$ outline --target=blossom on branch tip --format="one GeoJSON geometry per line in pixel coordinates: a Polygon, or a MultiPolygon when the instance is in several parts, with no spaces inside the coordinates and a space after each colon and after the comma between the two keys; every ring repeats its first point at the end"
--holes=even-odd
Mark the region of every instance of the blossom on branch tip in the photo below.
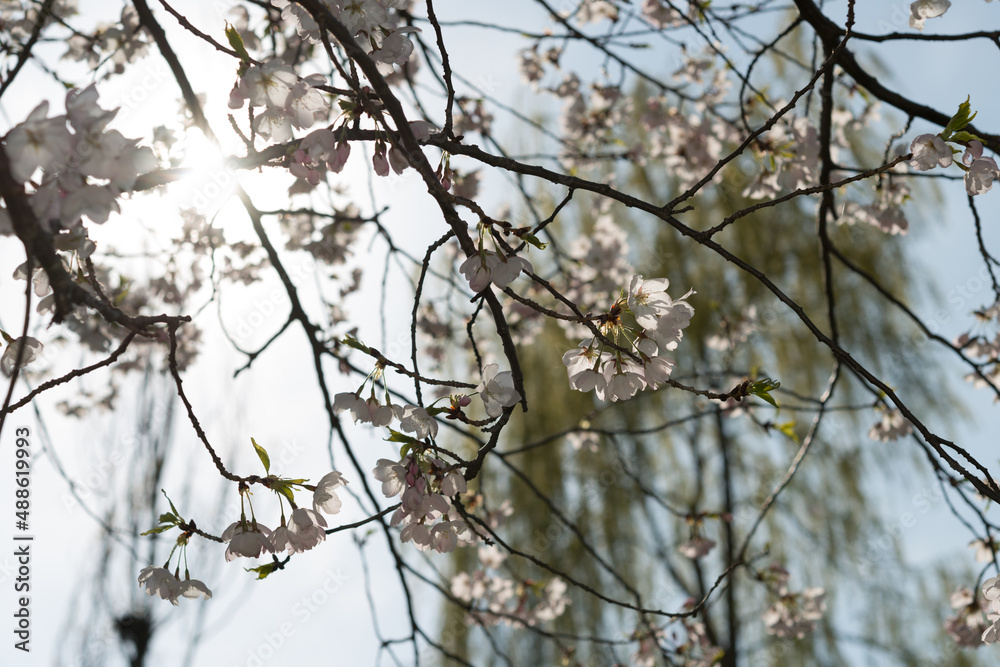
{"type": "Polygon", "coordinates": [[[12,177],[20,184],[28,181],[37,168],[47,169],[51,165],[62,159],[71,152],[71,138],[66,126],[66,116],[46,118],[49,107],[48,101],[44,101],[33,109],[25,121],[17,125],[6,135],[5,148],[10,160],[12,177]]]}
{"type": "Polygon", "coordinates": [[[995,161],[991,158],[980,158],[973,163],[965,177],[965,183],[968,194],[975,196],[989,191],[992,187],[993,181],[1000,179],[1000,169],[995,161]]]}
{"type": "Polygon", "coordinates": [[[150,596],[156,595],[165,600],[169,600],[173,605],[178,606],[178,597],[181,593],[181,584],[173,574],[163,567],[148,566],[141,571],[138,578],[139,586],[145,588],[146,593],[150,596]]]}
{"type": "Polygon", "coordinates": [[[408,462],[408,458],[404,458],[402,462],[398,462],[387,459],[379,459],[376,467],[373,471],[373,475],[378,481],[382,482],[382,490],[384,496],[390,498],[402,493],[406,486],[405,478],[406,474],[406,468],[404,464],[408,462]]]}
{"type": "Polygon", "coordinates": [[[483,401],[487,413],[492,419],[501,415],[504,407],[514,406],[521,398],[514,387],[513,377],[511,371],[498,372],[499,368],[498,364],[488,364],[483,369],[483,380],[476,389],[483,401]]]}
{"type": "Polygon", "coordinates": [[[762,615],[767,633],[782,638],[802,638],[814,631],[816,626],[816,622],[822,618],[826,610],[825,595],[824,588],[814,587],[805,590],[800,593],[790,593],[783,591],[778,600],[771,605],[762,615]]]}
{"type": "Polygon", "coordinates": [[[199,580],[191,579],[187,579],[179,583],[180,595],[190,599],[200,598],[208,599],[212,598],[212,592],[204,583],[199,580]]]}
{"type": "Polygon", "coordinates": [[[252,522],[243,520],[232,523],[223,533],[221,538],[229,543],[225,553],[226,562],[230,562],[239,556],[257,558],[264,552],[274,553],[276,549],[268,537],[273,533],[270,529],[256,521],[252,522]]]}
{"type": "Polygon", "coordinates": [[[425,409],[417,406],[408,405],[403,408],[402,415],[400,419],[400,427],[405,432],[412,432],[416,438],[423,439],[429,436],[434,438],[438,432],[438,423],[425,409]]]}
{"type": "Polygon", "coordinates": [[[19,350],[23,347],[21,354],[20,367],[22,368],[36,359],[43,349],[42,343],[33,337],[25,336],[12,340],[8,345],[0,359],[0,370],[8,376],[12,374],[16,363],[19,350]]]}
{"type": "Polygon", "coordinates": [[[716,541],[701,537],[695,537],[677,547],[677,551],[682,555],[692,560],[697,560],[709,554],[716,545],[716,541]]]}
{"type": "Polygon", "coordinates": [[[873,440],[884,442],[894,441],[901,437],[905,437],[912,432],[912,428],[906,419],[898,409],[889,409],[881,406],[876,410],[881,413],[880,421],[874,424],[870,429],[868,433],[868,437],[873,440]]]}
{"type": "Polygon", "coordinates": [[[939,135],[924,134],[916,137],[911,143],[910,150],[912,154],[912,158],[909,163],[911,167],[920,171],[926,171],[937,166],[944,167],[950,166],[953,161],[952,150],[939,135]]]}
{"type": "Polygon", "coordinates": [[[460,265],[459,269],[470,283],[470,289],[477,294],[487,287],[491,282],[498,288],[502,289],[515,279],[521,272],[532,272],[533,268],[529,261],[519,256],[506,256],[500,253],[483,250],[478,253],[470,256],[460,265]]]}
{"type": "Polygon", "coordinates": [[[342,506],[342,502],[334,491],[345,486],[348,482],[342,478],[342,474],[336,471],[333,471],[323,476],[317,484],[314,491],[313,502],[314,510],[319,511],[332,515],[339,513],[342,506]]]}
{"type": "Polygon", "coordinates": [[[950,8],[951,4],[950,0],[918,0],[910,5],[911,14],[909,20],[909,26],[922,31],[924,28],[924,23],[926,19],[940,17],[950,8]]]}

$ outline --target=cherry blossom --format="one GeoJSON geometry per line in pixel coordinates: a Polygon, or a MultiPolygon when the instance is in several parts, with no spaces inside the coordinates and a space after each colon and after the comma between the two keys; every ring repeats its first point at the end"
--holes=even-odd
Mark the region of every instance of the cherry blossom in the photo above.
{"type": "Polygon", "coordinates": [[[783,638],[795,637],[800,638],[812,633],[815,629],[817,621],[821,619],[826,609],[824,588],[813,587],[804,590],[800,593],[783,593],[762,615],[766,630],[770,634],[783,638]]]}
{"type": "Polygon", "coordinates": [[[491,417],[499,417],[505,407],[509,407],[514,405],[520,400],[520,396],[514,387],[513,376],[510,371],[500,372],[498,364],[488,364],[483,369],[482,381],[476,390],[483,401],[487,414],[491,417]]]}
{"type": "Polygon", "coordinates": [[[429,437],[435,437],[438,432],[438,423],[433,417],[429,415],[426,409],[416,406],[408,405],[403,408],[402,415],[400,419],[400,427],[405,432],[412,432],[416,438],[421,439],[429,437]]]}
{"type": "Polygon", "coordinates": [[[409,462],[409,458],[404,458],[402,461],[398,462],[387,459],[379,459],[376,467],[373,471],[374,476],[378,481],[382,482],[382,493],[387,497],[393,497],[403,492],[406,487],[405,479],[409,462]]]}
{"type": "Polygon", "coordinates": [[[238,557],[258,558],[264,552],[274,553],[276,549],[268,537],[273,533],[270,529],[256,521],[248,522],[245,518],[228,526],[221,536],[223,540],[229,543],[225,553],[226,562],[231,561],[238,557]]]}
{"type": "Polygon", "coordinates": [[[170,601],[175,607],[179,604],[177,599],[182,593],[182,585],[174,575],[163,567],[148,566],[141,571],[138,578],[140,587],[144,587],[146,592],[150,596],[158,596],[162,599],[170,601]]]}
{"type": "Polygon", "coordinates": [[[989,644],[996,643],[1000,637],[1000,578],[996,577],[992,577],[982,584],[982,592],[988,606],[987,610],[987,620],[990,624],[984,631],[981,638],[984,643],[989,644]]]}
{"type": "Polygon", "coordinates": [[[563,357],[571,387],[580,391],[594,391],[598,399],[615,401],[632,399],[639,391],[657,388],[668,381],[675,364],[662,353],[676,349],[694,312],[685,299],[694,292],[689,292],[675,301],[665,292],[670,283],[665,279],[645,279],[640,275],[634,275],[630,281],[627,297],[617,300],[607,315],[601,319],[602,333],[620,347],[624,343],[634,348],[634,357],[619,349],[609,349],[592,338],[585,340],[577,347],[565,353],[563,357]],[[630,312],[635,322],[634,326],[622,319],[622,312],[630,312]]]}
{"type": "Polygon", "coordinates": [[[8,376],[12,374],[19,354],[21,355],[21,368],[37,359],[43,348],[42,343],[33,337],[25,336],[10,341],[0,360],[0,370],[8,376]]]}
{"type": "Polygon", "coordinates": [[[333,408],[334,412],[338,413],[349,410],[355,422],[370,423],[374,426],[380,427],[389,425],[394,418],[398,418],[402,415],[403,407],[391,404],[384,405],[373,395],[367,400],[362,399],[355,393],[349,392],[335,394],[333,408]]]}
{"type": "Polygon", "coordinates": [[[931,169],[936,166],[947,167],[952,164],[953,158],[951,149],[939,135],[924,134],[916,137],[911,143],[910,150],[913,156],[909,163],[913,168],[922,171],[931,169]]]}
{"type": "Polygon", "coordinates": [[[532,272],[532,265],[525,259],[519,256],[506,256],[500,253],[489,251],[483,251],[479,253],[468,257],[459,268],[469,282],[473,292],[478,293],[487,287],[491,282],[500,289],[504,288],[522,272],[532,272]]]}
{"type": "Polygon", "coordinates": [[[180,595],[186,598],[193,599],[199,598],[212,599],[212,592],[202,581],[194,579],[186,579],[179,584],[180,595]]]}
{"type": "Polygon", "coordinates": [[[924,28],[924,23],[927,18],[934,18],[942,16],[951,6],[950,0],[918,0],[910,5],[911,14],[909,20],[909,26],[922,31],[924,28]]]}
{"type": "Polygon", "coordinates": [[[313,498],[313,507],[317,512],[321,511],[327,514],[333,515],[339,513],[342,506],[342,502],[335,492],[338,489],[343,487],[348,483],[343,478],[342,474],[336,471],[333,471],[323,476],[316,485],[313,498]]]}
{"type": "Polygon", "coordinates": [[[873,425],[868,432],[868,438],[882,442],[887,442],[896,440],[901,437],[904,437],[912,432],[912,428],[906,419],[898,409],[890,409],[880,405],[877,411],[881,413],[880,421],[873,425]]]}
{"type": "Polygon", "coordinates": [[[716,545],[716,541],[698,536],[678,546],[677,551],[682,555],[690,559],[695,560],[702,558],[711,552],[716,545]]]}
{"type": "Polygon", "coordinates": [[[327,523],[323,516],[314,510],[299,508],[292,511],[287,527],[284,523],[270,535],[275,552],[286,551],[290,553],[300,553],[315,547],[326,538],[325,530],[327,523]]]}
{"type": "Polygon", "coordinates": [[[70,153],[71,149],[70,133],[66,127],[66,116],[47,117],[49,105],[45,100],[37,106],[28,116],[26,120],[13,128],[6,136],[5,147],[11,162],[11,171],[14,178],[20,183],[27,182],[38,168],[46,169],[70,153]]]}
{"type": "Polygon", "coordinates": [[[973,196],[985,193],[991,189],[994,180],[1000,179],[1000,169],[994,159],[989,157],[983,157],[983,146],[978,140],[972,140],[962,158],[963,163],[969,166],[965,176],[965,183],[968,194],[973,196]]]}
{"type": "Polygon", "coordinates": [[[302,129],[308,128],[318,119],[325,115],[328,105],[321,93],[313,88],[324,83],[325,79],[320,75],[314,75],[301,79],[288,64],[279,58],[273,58],[260,65],[252,64],[235,84],[230,94],[229,105],[231,109],[240,109],[247,100],[251,107],[265,107],[265,112],[255,115],[253,129],[264,138],[279,142],[291,139],[293,126],[302,129]]]}
{"type": "Polygon", "coordinates": [[[979,604],[975,599],[970,589],[964,587],[951,596],[952,608],[956,610],[956,614],[945,621],[943,625],[946,632],[957,645],[963,647],[976,648],[983,644],[983,634],[986,621],[979,604]]]}

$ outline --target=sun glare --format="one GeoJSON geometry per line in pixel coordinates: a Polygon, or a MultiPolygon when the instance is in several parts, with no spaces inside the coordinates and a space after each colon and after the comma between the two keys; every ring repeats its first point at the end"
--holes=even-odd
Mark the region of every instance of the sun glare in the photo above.
{"type": "Polygon", "coordinates": [[[185,172],[177,182],[171,186],[171,195],[177,199],[183,208],[193,208],[210,218],[225,202],[236,186],[236,174],[226,165],[224,153],[197,130],[189,131],[178,147],[183,156],[180,166],[185,172]]]}

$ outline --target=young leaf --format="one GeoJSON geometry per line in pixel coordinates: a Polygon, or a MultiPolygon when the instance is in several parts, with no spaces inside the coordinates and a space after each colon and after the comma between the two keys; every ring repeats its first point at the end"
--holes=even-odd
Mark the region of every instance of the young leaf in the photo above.
{"type": "Polygon", "coordinates": [[[269,467],[270,463],[268,454],[263,447],[259,446],[256,442],[254,438],[250,438],[253,446],[265,469],[266,474],[269,474],[269,467]]]}
{"type": "Polygon", "coordinates": [[[246,49],[242,38],[237,30],[227,22],[225,32],[229,43],[239,56],[242,62],[249,63],[251,59],[246,49]]]}
{"type": "Polygon", "coordinates": [[[168,524],[175,525],[180,522],[176,515],[172,513],[162,513],[158,519],[161,524],[168,524]]]}
{"type": "Polygon", "coordinates": [[[271,484],[272,490],[284,496],[290,503],[294,503],[294,494],[290,486],[285,481],[276,481],[271,484]]]}
{"type": "MultiPolygon", "coordinates": [[[[174,505],[165,492],[162,488],[161,491],[167,500],[173,513],[178,519],[178,523],[182,521],[181,515],[174,505]]],[[[162,517],[161,520],[162,522],[162,517]]]]}
{"type": "Polygon", "coordinates": [[[952,140],[954,133],[965,128],[976,116],[978,112],[971,113],[970,97],[967,96],[967,100],[959,105],[959,109],[956,113],[949,121],[941,135],[944,140],[952,140]]]}
{"type": "Polygon", "coordinates": [[[747,390],[748,394],[755,395],[778,409],[778,404],[769,392],[780,387],[780,382],[768,378],[764,378],[751,384],[747,390]]]}
{"type": "Polygon", "coordinates": [[[784,423],[775,425],[778,430],[792,440],[796,442],[800,442],[794,429],[795,425],[795,421],[790,421],[784,423]]]}

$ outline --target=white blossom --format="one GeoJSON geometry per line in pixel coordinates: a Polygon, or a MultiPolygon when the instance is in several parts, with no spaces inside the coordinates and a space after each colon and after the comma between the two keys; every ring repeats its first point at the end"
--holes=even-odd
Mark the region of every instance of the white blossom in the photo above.
{"type": "Polygon", "coordinates": [[[144,587],[146,592],[150,597],[155,595],[165,600],[169,600],[173,605],[178,606],[178,597],[181,593],[181,584],[173,574],[163,567],[148,566],[141,571],[138,578],[140,587],[144,587]]]}
{"type": "Polygon", "coordinates": [[[9,343],[3,354],[0,358],[0,369],[8,376],[12,374],[19,354],[21,355],[21,362],[20,367],[24,367],[35,360],[39,355],[43,348],[42,343],[33,337],[26,336],[15,339],[9,343]],[[23,348],[23,352],[19,351],[23,348]]]}
{"type": "Polygon", "coordinates": [[[924,28],[924,23],[927,18],[934,18],[942,16],[951,6],[950,0],[918,0],[911,4],[911,14],[909,20],[909,26],[922,31],[924,28]]]}
{"type": "Polygon", "coordinates": [[[928,170],[937,166],[946,168],[952,164],[953,158],[951,149],[939,135],[924,134],[916,137],[912,142],[910,148],[912,158],[909,163],[913,168],[922,171],[928,170]]]}
{"type": "Polygon", "coordinates": [[[323,476],[317,484],[314,491],[313,502],[314,510],[323,512],[331,515],[339,513],[343,503],[334,491],[345,486],[348,482],[342,478],[342,474],[336,471],[332,471],[323,476]]]}
{"type": "Polygon", "coordinates": [[[488,364],[483,369],[482,381],[476,390],[483,401],[487,414],[491,417],[499,417],[505,407],[514,406],[521,398],[514,387],[513,377],[511,371],[498,372],[499,368],[498,364],[488,364]]]}

